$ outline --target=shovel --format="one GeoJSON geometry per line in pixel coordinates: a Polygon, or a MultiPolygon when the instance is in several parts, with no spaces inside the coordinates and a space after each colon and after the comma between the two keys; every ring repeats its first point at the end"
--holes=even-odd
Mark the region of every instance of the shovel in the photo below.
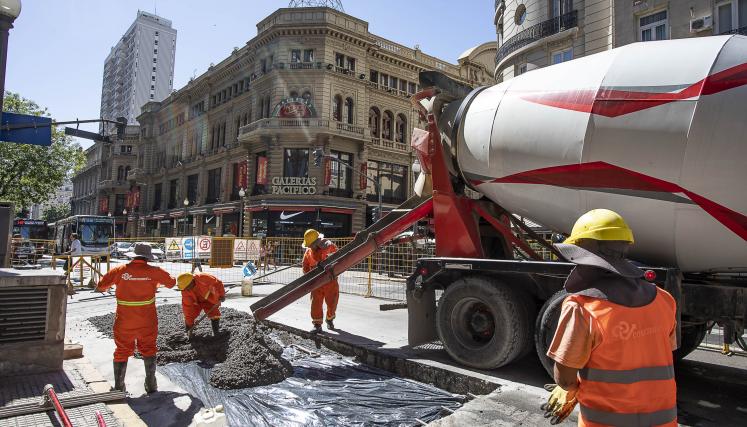
{"type": "Polygon", "coordinates": [[[191,326],[187,332],[189,338],[191,339],[194,330],[200,322],[206,318],[208,313],[212,311],[216,308],[221,304],[221,301],[219,301],[214,305],[209,309],[210,310],[205,311],[199,316],[198,317],[192,327],[191,326]]]}

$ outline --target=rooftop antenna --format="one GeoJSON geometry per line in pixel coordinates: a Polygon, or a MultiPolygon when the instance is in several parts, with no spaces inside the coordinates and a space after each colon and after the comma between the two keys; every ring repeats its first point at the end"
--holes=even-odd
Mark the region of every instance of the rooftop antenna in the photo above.
{"type": "Polygon", "coordinates": [[[154,0],[154,15],[157,15],[157,0],[154,0]]]}
{"type": "Polygon", "coordinates": [[[334,9],[339,11],[344,12],[341,0],[290,0],[288,7],[290,8],[311,7],[326,7],[334,9]]]}

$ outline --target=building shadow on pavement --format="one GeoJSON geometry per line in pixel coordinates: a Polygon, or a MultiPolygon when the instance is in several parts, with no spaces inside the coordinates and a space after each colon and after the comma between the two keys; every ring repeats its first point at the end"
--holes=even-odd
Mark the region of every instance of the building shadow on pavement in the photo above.
{"type": "Polygon", "coordinates": [[[170,426],[179,427],[188,425],[192,422],[194,415],[198,413],[203,406],[199,400],[191,397],[189,394],[170,391],[160,391],[149,395],[145,394],[134,398],[131,397],[127,398],[127,402],[135,413],[149,426],[169,427],[170,426]]]}

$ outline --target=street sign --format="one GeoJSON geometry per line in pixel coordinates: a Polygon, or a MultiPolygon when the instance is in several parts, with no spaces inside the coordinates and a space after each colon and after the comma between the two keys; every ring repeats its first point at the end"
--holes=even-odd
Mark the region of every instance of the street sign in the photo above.
{"type": "Polygon", "coordinates": [[[67,127],[66,126],[64,130],[66,135],[68,135],[86,139],[97,141],[106,142],[110,142],[109,136],[105,136],[98,133],[86,131],[74,128],[67,127]]]}
{"type": "Polygon", "coordinates": [[[166,238],[165,241],[166,251],[165,255],[167,259],[171,260],[178,259],[182,259],[182,249],[181,245],[182,239],[180,238],[166,238]]]}
{"type": "Polygon", "coordinates": [[[183,257],[185,259],[194,259],[194,238],[190,237],[186,237],[182,239],[183,257]]]}
{"type": "Polygon", "coordinates": [[[51,118],[39,116],[6,112],[2,112],[1,121],[2,129],[0,129],[0,141],[43,146],[50,146],[52,142],[51,135],[51,118]],[[17,129],[5,129],[6,125],[11,127],[25,125],[29,126],[17,129]]]}
{"type": "Polygon", "coordinates": [[[209,258],[211,253],[212,237],[208,236],[201,236],[197,238],[197,250],[196,250],[198,258],[209,258]]]}

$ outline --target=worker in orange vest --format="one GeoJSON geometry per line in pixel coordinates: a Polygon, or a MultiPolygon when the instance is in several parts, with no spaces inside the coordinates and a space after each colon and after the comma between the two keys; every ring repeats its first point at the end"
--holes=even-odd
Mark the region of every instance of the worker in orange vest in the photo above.
{"type": "Polygon", "coordinates": [[[211,275],[206,273],[190,274],[192,273],[183,273],[178,276],[177,281],[177,286],[182,292],[182,308],[185,320],[185,327],[188,332],[193,327],[196,319],[203,310],[211,320],[211,324],[213,331],[213,335],[218,335],[220,331],[220,320],[221,314],[219,308],[220,304],[225,300],[225,289],[222,281],[211,275]]]}
{"type": "Polygon", "coordinates": [[[556,384],[547,403],[543,406],[553,425],[569,416],[577,402],[580,410],[578,426],[614,425],[639,426],[677,426],[676,388],[672,352],[677,348],[676,331],[676,302],[669,293],[642,279],[643,271],[626,260],[627,251],[634,241],[632,231],[620,215],[607,209],[596,209],[588,212],[577,220],[568,239],[556,246],[561,254],[576,265],[563,286],[569,294],[563,302],[558,326],[547,354],[554,362],[554,377],[556,384]]]}
{"type": "Polygon", "coordinates": [[[159,283],[171,289],[175,284],[175,279],[164,270],[158,267],[149,265],[147,261],[153,260],[151,245],[144,243],[137,243],[130,255],[134,257],[130,263],[112,268],[100,281],[95,291],[103,292],[116,284],[117,309],[113,327],[114,340],[116,347],[113,359],[115,389],[125,391],[125,377],[128,358],[133,355],[136,347],[143,358],[146,372],[145,389],[148,394],[157,391],[155,355],[157,351],[156,342],[158,331],[158,321],[155,302],[155,296],[159,283]]]}
{"type": "MultiPolygon", "coordinates": [[[[323,302],[326,302],[327,306],[326,322],[328,329],[333,330],[335,329],[333,321],[335,318],[339,295],[339,284],[335,278],[311,293],[311,314],[313,326],[311,333],[318,333],[322,331],[321,323],[325,318],[323,310],[323,302]]],[[[302,264],[303,272],[307,273],[316,267],[318,263],[324,260],[330,255],[337,251],[337,247],[330,241],[324,238],[324,235],[313,229],[308,229],[304,234],[304,241],[302,247],[306,249],[302,264]]]]}

